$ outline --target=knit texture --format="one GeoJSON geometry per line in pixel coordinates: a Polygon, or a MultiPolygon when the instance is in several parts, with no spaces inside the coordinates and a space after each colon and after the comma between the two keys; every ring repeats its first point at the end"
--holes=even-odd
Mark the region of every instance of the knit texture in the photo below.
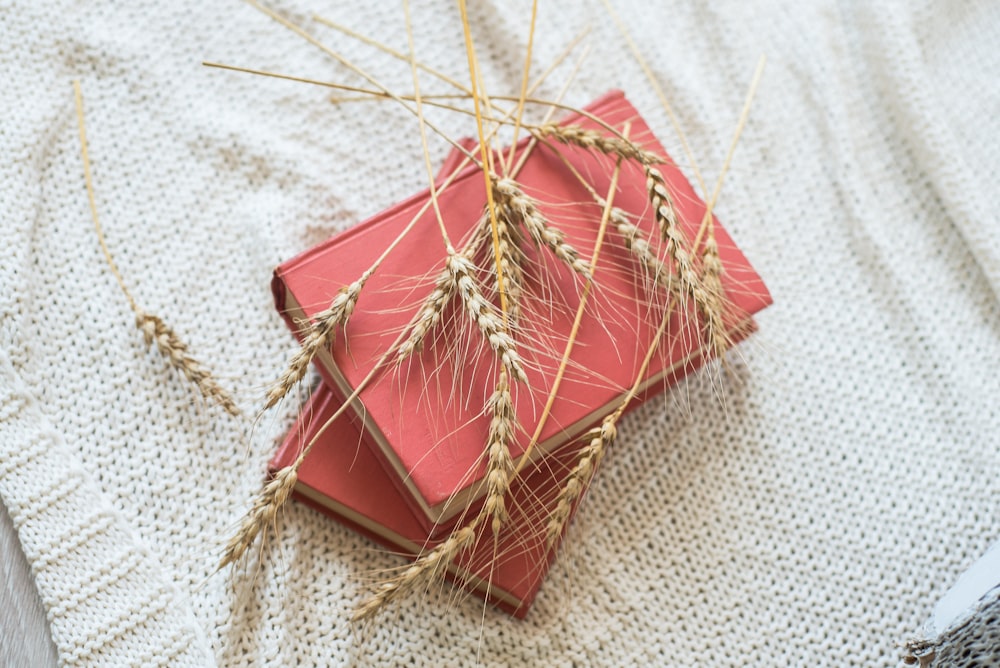
{"type": "MultiPolygon", "coordinates": [[[[412,599],[360,634],[346,622],[375,575],[402,562],[302,505],[288,505],[266,559],[243,576],[212,574],[223,544],[249,505],[273,448],[298,408],[289,400],[254,425],[205,403],[143,339],[97,245],[84,186],[70,81],[81,79],[99,209],[112,253],[139,305],[168,322],[251,416],[296,345],[273,309],[268,283],[273,266],[426,186],[415,119],[390,101],[331,104],[329,89],[203,68],[209,60],[358,85],[369,85],[247,4],[140,1],[114,4],[0,1],[0,67],[5,73],[0,132],[0,493],[28,558],[61,662],[67,665],[328,665],[333,664],[488,665],[892,665],[937,598],[998,536],[1000,397],[1000,194],[995,186],[1000,154],[1000,6],[990,2],[620,2],[621,13],[672,101],[710,185],[721,165],[758,54],[769,55],[767,71],[716,211],[774,293],[775,304],[759,317],[760,331],[734,355],[732,376],[699,375],[627,417],[528,620],[519,623],[445,589],[412,599]]],[[[622,88],[690,175],[666,114],[599,3],[540,2],[534,72],[540,72],[588,24],[591,51],[565,101],[579,107],[611,88],[622,88]]],[[[292,0],[278,7],[395,90],[409,91],[413,83],[408,66],[312,22],[315,11],[405,50],[404,14],[396,3],[292,0]]],[[[471,2],[472,24],[488,92],[517,94],[531,2],[471,2]]],[[[457,8],[449,0],[427,0],[412,7],[418,58],[465,81],[467,75],[457,8]]],[[[427,112],[452,137],[474,132],[468,117],[427,112]]],[[[573,69],[570,61],[537,94],[554,98],[573,69]]],[[[422,76],[423,92],[450,92],[446,85],[422,76]]],[[[430,150],[437,165],[450,148],[435,138],[430,150]]]]}

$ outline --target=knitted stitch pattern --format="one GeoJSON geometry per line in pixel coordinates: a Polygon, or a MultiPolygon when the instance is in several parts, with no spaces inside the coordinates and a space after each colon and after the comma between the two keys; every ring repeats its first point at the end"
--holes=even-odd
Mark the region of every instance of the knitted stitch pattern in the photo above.
{"type": "MultiPolygon", "coordinates": [[[[405,602],[362,635],[346,623],[373,575],[402,562],[298,503],[284,508],[267,559],[244,575],[212,574],[222,546],[258,490],[270,453],[298,407],[289,399],[256,426],[204,403],[155,351],[148,351],[96,242],[84,187],[70,81],[81,79],[99,211],[117,264],[141,307],[170,324],[251,416],[295,345],[270,303],[269,272],[281,261],[426,186],[414,119],[389,101],[331,104],[328,89],[203,68],[205,59],[357,85],[358,78],[245,3],[137,2],[124,3],[0,2],[0,68],[5,73],[0,148],[0,492],[27,555],[61,662],[67,665],[329,665],[333,664],[490,665],[887,665],[927,615],[932,601],[998,536],[1000,397],[1000,191],[994,186],[1000,157],[1000,6],[990,2],[696,2],[620,3],[621,14],[672,100],[710,185],[724,156],[758,54],[770,60],[717,212],[776,297],[753,338],[740,348],[729,379],[702,374],[629,415],[569,534],[568,543],[527,620],[519,623],[444,589],[405,602]]],[[[600,3],[539,2],[536,74],[587,24],[592,51],[565,101],[579,107],[611,88],[622,88],[691,176],[667,116],[600,3]]],[[[288,1],[275,6],[400,92],[413,88],[409,66],[312,22],[315,11],[404,50],[408,39],[396,3],[288,1]]],[[[472,22],[487,91],[517,94],[531,2],[471,2],[472,22]]],[[[464,78],[463,36],[454,2],[429,0],[413,8],[417,55],[435,67],[464,78]]],[[[429,111],[438,125],[456,138],[473,132],[469,118],[429,111]]],[[[573,68],[567,62],[537,94],[554,98],[573,68]]],[[[450,147],[434,140],[431,159],[438,164],[450,147]]],[[[423,92],[450,92],[422,75],[423,92]]]]}

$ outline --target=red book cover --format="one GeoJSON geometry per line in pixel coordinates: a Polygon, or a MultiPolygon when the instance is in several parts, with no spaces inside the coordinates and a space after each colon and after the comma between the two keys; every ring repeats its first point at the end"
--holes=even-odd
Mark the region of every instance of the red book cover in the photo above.
{"type": "MultiPolygon", "coordinates": [[[[344,414],[330,425],[302,463],[294,493],[295,498],[333,517],[349,527],[391,549],[413,557],[437,544],[428,540],[426,530],[395,487],[361,432],[348,415],[344,414]]],[[[549,507],[573,461],[574,448],[546,458],[544,466],[530,471],[511,486],[511,516],[501,532],[495,561],[492,533],[487,529],[472,549],[459,558],[448,573],[449,578],[513,615],[523,617],[528,611],[541,585],[555,552],[545,546],[545,514],[537,511],[537,504],[548,501],[549,507]]],[[[341,404],[329,388],[320,384],[270,464],[273,471],[292,463],[302,446],[341,404]]]]}
{"type": "MultiPolygon", "coordinates": [[[[453,303],[420,353],[398,365],[392,365],[362,391],[354,407],[384,468],[427,532],[442,528],[482,496],[485,446],[490,419],[483,405],[494,389],[498,371],[494,354],[458,303],[453,303]]],[[[292,329],[328,306],[339,290],[361,276],[412,220],[414,225],[366,283],[349,322],[330,350],[317,357],[325,380],[339,395],[348,397],[411,322],[444,266],[446,249],[433,208],[426,207],[430,194],[424,191],[277,267],[273,283],[277,307],[292,329]]],[[[654,337],[667,297],[652,290],[639,262],[628,251],[622,235],[613,226],[608,229],[594,273],[594,285],[556,401],[533,454],[538,457],[574,439],[616,407],[633,381],[654,337]]],[[[523,454],[550,392],[585,283],[546,248],[535,246],[525,233],[522,248],[529,261],[523,313],[514,332],[528,380],[512,386],[520,436],[510,447],[515,461],[523,454]]],[[[549,142],[534,147],[516,180],[582,259],[591,257],[602,212],[589,189],[605,197],[609,191],[616,160],[601,153],[549,142]]],[[[771,302],[765,285],[716,220],[715,235],[724,269],[723,284],[730,307],[726,320],[736,339],[752,329],[752,315],[771,302]]],[[[698,318],[674,309],[667,334],[646,374],[642,391],[651,395],[702,362],[698,318]]],[[[438,196],[443,223],[453,244],[459,249],[482,217],[486,200],[483,173],[471,167],[438,196]]],[[[588,115],[572,115],[562,123],[606,131],[593,117],[620,131],[627,127],[631,140],[656,154],[667,155],[623,93],[612,92],[586,108],[588,115]]],[[[623,160],[614,202],[663,257],[641,165],[623,160]]],[[[695,239],[706,208],[679,170],[669,162],[658,167],[671,188],[681,225],[689,241],[695,239]]],[[[487,247],[478,257],[480,267],[487,267],[493,259],[487,247]]],[[[491,291],[485,270],[477,277],[485,294],[491,291]]]]}

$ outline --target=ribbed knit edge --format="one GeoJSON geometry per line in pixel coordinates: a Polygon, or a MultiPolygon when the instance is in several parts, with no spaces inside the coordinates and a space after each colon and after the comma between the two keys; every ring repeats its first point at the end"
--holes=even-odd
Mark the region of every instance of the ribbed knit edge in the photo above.
{"type": "Polygon", "coordinates": [[[125,521],[106,500],[67,446],[39,403],[30,395],[8,356],[0,350],[0,500],[7,507],[32,570],[62,665],[144,665],[201,666],[214,664],[206,644],[197,627],[189,605],[167,579],[153,557],[129,530],[125,521]]]}

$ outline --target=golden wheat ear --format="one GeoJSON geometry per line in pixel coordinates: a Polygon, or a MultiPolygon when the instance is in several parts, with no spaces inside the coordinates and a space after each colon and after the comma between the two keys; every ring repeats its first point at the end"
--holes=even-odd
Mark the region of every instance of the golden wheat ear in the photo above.
{"type": "Polygon", "coordinates": [[[550,515],[546,530],[546,537],[549,547],[553,546],[563,534],[574,504],[589,484],[607,450],[614,442],[617,437],[616,414],[605,419],[600,427],[592,430],[585,435],[587,443],[581,450],[576,464],[567,476],[564,484],[557,497],[555,508],[550,515]]]}
{"type": "Polygon", "coordinates": [[[496,312],[495,307],[485,298],[474,277],[475,266],[466,256],[453,252],[448,259],[449,270],[455,278],[455,289],[461,298],[469,317],[476,325],[506,371],[512,379],[526,383],[527,376],[514,339],[508,332],[502,316],[496,312]]]}
{"type": "Polygon", "coordinates": [[[636,161],[644,165],[652,165],[664,162],[663,158],[652,152],[643,149],[630,140],[619,137],[610,136],[600,131],[573,125],[562,125],[555,123],[549,123],[532,129],[532,134],[539,139],[552,139],[568,146],[576,146],[584,149],[618,157],[627,160],[636,161]]]}
{"type": "Polygon", "coordinates": [[[338,330],[347,324],[354,310],[362,289],[373,272],[369,269],[362,277],[341,289],[328,308],[317,314],[308,326],[300,348],[292,357],[285,371],[268,392],[263,410],[273,407],[292,390],[305,375],[311,362],[321,350],[331,345],[335,338],[338,330]]]}
{"type": "Polygon", "coordinates": [[[259,535],[275,526],[278,512],[291,494],[297,482],[297,468],[289,465],[277,472],[272,479],[267,482],[255,499],[251,508],[241,523],[237,531],[225,546],[217,569],[220,570],[231,564],[240,562],[259,535]]]}
{"type": "MultiPolygon", "coordinates": [[[[513,212],[498,199],[496,204],[498,252],[500,271],[495,274],[495,286],[499,295],[501,288],[499,275],[503,276],[503,287],[506,296],[508,320],[513,324],[517,323],[522,313],[522,303],[525,291],[524,267],[527,261],[525,254],[520,245],[520,237],[513,212]]],[[[489,226],[489,212],[486,211],[480,226],[489,226]]]]}
{"type": "Polygon", "coordinates": [[[491,518],[492,532],[496,535],[507,518],[506,498],[513,475],[515,466],[508,446],[513,442],[516,422],[516,415],[510,392],[506,369],[501,369],[497,387],[487,403],[487,408],[491,416],[486,452],[487,458],[487,468],[486,473],[487,491],[483,513],[491,518]]]}
{"type": "Polygon", "coordinates": [[[511,179],[500,179],[495,184],[498,206],[509,211],[512,219],[520,222],[525,228],[536,245],[546,247],[559,259],[585,280],[590,280],[592,276],[589,264],[579,256],[578,250],[565,241],[565,236],[561,230],[551,226],[539,209],[535,201],[526,195],[517,183],[511,179]]]}
{"type": "Polygon", "coordinates": [[[371,619],[393,602],[431,583],[435,582],[453,560],[473,545],[476,535],[475,526],[466,526],[454,532],[448,539],[420,557],[396,577],[381,584],[374,595],[361,605],[353,614],[352,621],[359,622],[371,619]]]}
{"type": "Polygon", "coordinates": [[[455,293],[457,284],[457,279],[450,262],[446,262],[446,266],[438,275],[431,293],[424,299],[406,338],[401,342],[396,350],[396,361],[401,362],[416,352],[421,350],[426,337],[440,322],[445,309],[455,293]]]}
{"type": "Polygon", "coordinates": [[[178,371],[197,388],[203,397],[216,403],[232,416],[239,416],[241,412],[231,397],[215,380],[211,373],[202,367],[200,363],[189,354],[187,347],[174,331],[159,317],[137,309],[135,321],[137,327],[143,334],[147,347],[155,343],[158,350],[168,361],[171,366],[178,371]]]}
{"type": "Polygon", "coordinates": [[[668,297],[678,297],[678,282],[662,260],[655,253],[640,229],[629,220],[626,213],[615,207],[611,212],[610,219],[618,234],[620,240],[631,254],[640,264],[648,277],[665,291],[668,297]]]}

